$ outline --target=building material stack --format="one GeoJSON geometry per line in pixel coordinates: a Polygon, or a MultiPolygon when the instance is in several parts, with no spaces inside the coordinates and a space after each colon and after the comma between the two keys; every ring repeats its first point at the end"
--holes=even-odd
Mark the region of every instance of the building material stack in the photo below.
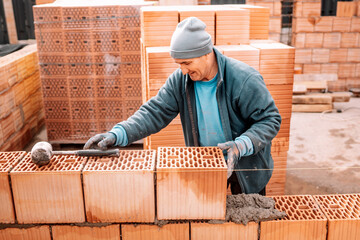
{"type": "MultiPolygon", "coordinates": [[[[163,12],[168,11],[173,18],[177,17],[176,12],[178,11],[181,19],[184,12],[191,16],[202,18],[209,23],[211,17],[215,15],[215,39],[213,39],[216,48],[227,56],[243,61],[256,69],[263,75],[265,83],[273,97],[283,119],[280,132],[273,142],[272,152],[275,163],[275,168],[271,182],[267,188],[267,194],[278,195],[284,194],[287,152],[289,148],[289,138],[291,111],[294,64],[295,52],[294,48],[269,39],[269,9],[264,7],[245,5],[238,5],[196,6],[187,7],[183,6],[178,8],[170,7],[165,8],[151,7],[142,8],[142,22],[147,23],[147,16],[152,16],[151,12],[160,16],[158,11],[163,11],[161,16],[170,16],[163,12]],[[234,18],[237,24],[233,24],[234,18]],[[205,20],[204,15],[208,16],[205,20]]],[[[146,101],[155,96],[170,74],[178,68],[169,54],[169,48],[171,36],[176,27],[176,23],[167,19],[159,17],[158,22],[162,21],[162,26],[169,31],[171,27],[164,27],[165,22],[172,25],[172,32],[163,32],[156,33],[156,28],[146,28],[147,24],[141,28],[142,34],[147,39],[142,39],[143,44],[142,49],[142,71],[142,82],[146,96],[142,101],[146,101]],[[160,43],[156,40],[152,43],[147,35],[157,35],[164,34],[168,37],[160,43]],[[153,46],[159,44],[168,44],[164,46],[153,46]],[[154,31],[148,33],[150,29],[154,31]]],[[[180,120],[178,116],[167,127],[156,134],[149,136],[144,142],[144,149],[156,149],[162,146],[184,146],[183,134],[180,120]]],[[[210,24],[210,33],[212,30],[212,24],[210,24]]],[[[160,27],[158,31],[163,31],[160,27]]]]}
{"type": "Polygon", "coordinates": [[[41,91],[41,84],[40,80],[38,62],[36,44],[26,46],[22,49],[8,55],[0,58],[0,142],[0,151],[18,150],[22,150],[44,124],[44,115],[41,91]]]}
{"type": "Polygon", "coordinates": [[[338,81],[328,81],[328,91],[348,91],[351,87],[360,87],[360,16],[355,16],[353,9],[356,7],[356,2],[338,2],[337,12],[337,16],[321,16],[321,0],[307,1],[299,0],[294,3],[293,34],[293,38],[292,42],[296,49],[296,60],[295,58],[296,67],[304,74],[338,74],[338,81]]]}
{"type": "Polygon", "coordinates": [[[48,140],[52,142],[65,143],[72,142],[83,143],[91,136],[97,133],[108,131],[117,123],[132,115],[141,106],[140,47],[140,19],[139,10],[141,6],[154,4],[140,1],[135,2],[130,5],[115,1],[108,1],[104,3],[87,3],[64,1],[34,6],[35,33],[38,45],[40,69],[42,84],[48,140]]]}

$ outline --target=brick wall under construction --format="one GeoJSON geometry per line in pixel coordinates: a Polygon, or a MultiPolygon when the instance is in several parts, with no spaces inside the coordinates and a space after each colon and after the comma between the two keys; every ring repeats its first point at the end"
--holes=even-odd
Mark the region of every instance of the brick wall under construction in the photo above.
{"type": "Polygon", "coordinates": [[[0,142],[0,151],[18,150],[22,150],[44,124],[44,113],[41,92],[41,87],[36,46],[37,45],[33,44],[24,47],[24,48],[8,55],[0,58],[0,142]]]}
{"type": "Polygon", "coordinates": [[[0,197],[0,240],[15,239],[65,240],[76,239],[110,239],[137,240],[157,239],[170,240],[199,239],[266,239],[341,240],[354,240],[359,238],[357,232],[360,226],[360,194],[308,195],[274,196],[275,208],[288,214],[285,218],[270,221],[250,222],[246,225],[217,221],[210,224],[207,220],[224,220],[226,200],[226,164],[221,151],[214,147],[180,148],[166,147],[158,150],[122,150],[119,157],[80,157],[72,155],[53,156],[48,165],[39,167],[32,162],[29,152],[0,152],[0,186],[2,190],[0,197]],[[161,228],[156,219],[168,219],[161,228]]]}

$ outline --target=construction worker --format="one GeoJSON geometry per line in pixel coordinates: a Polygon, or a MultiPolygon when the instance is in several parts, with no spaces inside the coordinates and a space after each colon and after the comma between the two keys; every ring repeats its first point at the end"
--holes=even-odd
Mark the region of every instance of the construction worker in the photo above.
{"type": "Polygon", "coordinates": [[[281,122],[281,117],[271,95],[267,89],[260,73],[243,62],[224,56],[214,47],[210,35],[205,31],[206,25],[199,18],[191,17],[179,23],[172,36],[170,48],[170,54],[175,62],[179,64],[179,68],[172,73],[156,95],[140,107],[141,108],[125,121],[116,124],[109,132],[98,134],[89,139],[83,149],[96,148],[104,149],[115,146],[124,146],[155,133],[164,128],[180,113],[186,146],[217,146],[221,148],[227,158],[228,172],[228,183],[233,194],[244,193],[257,193],[265,195],[265,187],[272,174],[273,165],[273,161],[270,153],[272,140],[278,133],[281,122]]]}

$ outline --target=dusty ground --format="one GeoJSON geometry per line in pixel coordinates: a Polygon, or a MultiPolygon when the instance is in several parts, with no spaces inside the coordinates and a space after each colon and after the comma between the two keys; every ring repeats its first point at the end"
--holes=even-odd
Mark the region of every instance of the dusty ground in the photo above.
{"type": "Polygon", "coordinates": [[[360,193],[360,98],[351,98],[350,102],[346,103],[334,103],[335,110],[331,113],[293,113],[291,122],[290,139],[290,148],[288,154],[287,171],[286,194],[313,194],[336,193],[360,193]],[[336,108],[342,111],[336,113],[336,108]]]}
{"type": "MultiPolygon", "coordinates": [[[[351,98],[351,101],[347,103],[335,103],[335,109],[342,109],[341,113],[334,112],[330,113],[293,113],[291,122],[290,141],[290,148],[288,154],[287,169],[287,177],[285,193],[290,195],[295,194],[315,194],[338,193],[360,193],[360,98],[351,98]]],[[[33,145],[39,141],[46,141],[47,139],[45,128],[44,127],[34,139],[24,150],[30,151],[33,145]]],[[[64,149],[78,149],[79,145],[68,146],[64,149]]],[[[141,144],[131,146],[130,148],[141,149],[141,144]]]]}

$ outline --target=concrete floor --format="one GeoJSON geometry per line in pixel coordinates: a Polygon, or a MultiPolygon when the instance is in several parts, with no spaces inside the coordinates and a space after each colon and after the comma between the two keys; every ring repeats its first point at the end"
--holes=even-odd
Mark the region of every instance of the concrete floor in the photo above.
{"type": "MultiPolygon", "coordinates": [[[[287,169],[287,177],[285,190],[285,194],[291,195],[300,194],[320,194],[353,193],[360,193],[360,98],[351,98],[350,102],[344,103],[335,103],[334,108],[343,111],[339,113],[335,111],[331,113],[292,113],[290,136],[290,148],[288,152],[287,169]]],[[[35,142],[47,140],[46,130],[44,127],[33,139],[25,149],[26,151],[30,151],[35,142]]],[[[129,149],[138,149],[142,147],[138,144],[128,147],[129,149]]],[[[67,146],[66,149],[75,149],[82,146],[77,145],[67,146]]]]}

